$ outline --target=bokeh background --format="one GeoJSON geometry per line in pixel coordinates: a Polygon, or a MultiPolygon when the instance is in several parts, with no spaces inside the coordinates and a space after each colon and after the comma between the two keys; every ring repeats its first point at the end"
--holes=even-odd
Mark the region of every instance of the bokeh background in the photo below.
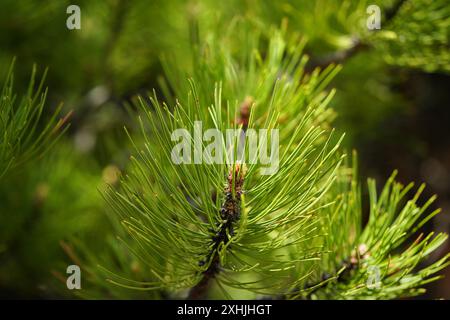
{"type": "MultiPolygon", "coordinates": [[[[114,222],[110,220],[99,190],[107,183],[116,184],[116,173],[125,167],[129,156],[129,144],[123,132],[124,125],[132,132],[136,127],[129,110],[135,96],[154,89],[159,93],[160,79],[165,76],[161,58],[168,54],[176,58],[179,68],[191,69],[190,44],[195,36],[201,37],[210,32],[222,32],[233,18],[247,19],[264,28],[286,24],[288,32],[301,34],[308,41],[305,50],[310,57],[309,69],[334,62],[343,64],[343,69],[330,84],[338,90],[332,106],[336,113],[333,124],[339,131],[347,133],[345,147],[358,150],[361,177],[375,177],[381,186],[395,169],[399,170],[398,180],[406,184],[411,181],[427,183],[426,197],[437,193],[439,197],[434,206],[444,211],[425,227],[438,232],[450,232],[450,55],[449,50],[450,8],[446,1],[411,0],[407,1],[321,0],[276,1],[238,0],[221,1],[141,0],[72,1],[2,0],[0,4],[0,73],[2,82],[14,57],[15,92],[26,91],[33,63],[37,65],[39,76],[49,67],[46,83],[49,89],[46,108],[49,115],[62,102],[64,114],[73,110],[70,128],[53,149],[42,158],[7,176],[0,184],[0,298],[54,298],[68,295],[58,285],[68,261],[83,259],[94,265],[98,260],[117,265],[130,264],[129,272],[138,274],[142,271],[133,259],[114,243],[114,222]],[[365,24],[368,4],[378,4],[382,14],[381,30],[368,32],[365,24]],[[69,30],[66,26],[66,7],[76,3],[81,9],[81,30],[69,30]],[[79,255],[74,248],[74,242],[79,249],[88,244],[91,254],[79,255]],[[120,259],[113,253],[119,251],[120,259]]],[[[447,277],[429,285],[427,298],[450,298],[450,270],[446,269],[447,277]]],[[[111,295],[105,287],[90,292],[88,297],[141,297],[140,293],[118,292],[111,295]]],[[[450,250],[448,243],[431,260],[450,250]]],[[[92,268],[90,275],[93,279],[100,276],[92,268]]]]}

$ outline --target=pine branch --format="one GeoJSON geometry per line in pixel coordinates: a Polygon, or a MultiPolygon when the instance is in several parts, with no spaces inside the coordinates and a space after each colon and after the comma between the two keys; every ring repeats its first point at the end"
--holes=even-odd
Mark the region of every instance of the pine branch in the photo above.
{"type": "MultiPolygon", "coordinates": [[[[226,246],[229,242],[231,237],[235,234],[234,230],[236,222],[239,220],[241,213],[241,197],[244,191],[243,188],[246,168],[237,163],[236,166],[232,167],[227,177],[227,181],[224,193],[225,198],[220,210],[222,221],[219,226],[219,230],[212,238],[213,245],[210,253],[206,259],[207,261],[212,260],[207,270],[203,272],[203,278],[196,286],[191,289],[189,294],[188,299],[199,299],[204,298],[209,288],[210,281],[215,278],[215,277],[220,270],[220,258],[218,252],[220,245],[226,246]]],[[[204,265],[206,261],[200,261],[199,265],[204,265]]]]}
{"type": "Polygon", "coordinates": [[[334,274],[326,283],[322,277],[315,285],[308,285],[303,292],[290,296],[295,298],[372,299],[390,299],[400,297],[414,296],[423,292],[421,288],[425,283],[439,279],[434,274],[450,264],[450,255],[445,256],[427,266],[418,267],[419,263],[423,261],[446,240],[447,236],[442,234],[435,236],[431,233],[426,236],[421,235],[412,242],[407,249],[399,251],[399,247],[428,221],[440,211],[436,210],[430,213],[425,212],[435,198],[428,199],[422,207],[415,205],[423,188],[422,186],[409,201],[405,202],[404,198],[412,187],[412,183],[406,187],[394,182],[395,172],[377,197],[374,182],[369,179],[370,209],[369,223],[360,231],[360,217],[362,216],[360,194],[356,176],[356,170],[353,169],[350,178],[344,179],[334,187],[342,192],[338,200],[330,209],[329,213],[325,213],[328,224],[327,231],[330,236],[327,240],[326,248],[336,248],[329,259],[324,259],[320,270],[337,270],[329,273],[334,274]],[[379,271],[375,274],[371,274],[375,268],[379,271]],[[367,285],[370,280],[374,286],[367,285]],[[344,228],[342,221],[347,221],[344,228]],[[342,261],[342,256],[349,257],[342,261]],[[353,237],[349,238],[350,233],[353,237]]]}
{"type": "MultiPolygon", "coordinates": [[[[195,55],[193,79],[187,82],[179,80],[176,72],[168,73],[171,89],[177,100],[168,98],[174,105],[168,106],[159,102],[154,95],[151,109],[142,98],[139,105],[144,115],[140,120],[141,138],[130,137],[135,149],[132,165],[118,190],[111,189],[106,195],[107,200],[118,215],[131,239],[126,243],[138,259],[148,266],[154,275],[150,281],[134,281],[109,272],[111,282],[126,287],[142,290],[166,290],[174,292],[186,288],[191,288],[189,298],[203,297],[213,278],[221,288],[232,287],[267,293],[282,292],[297,280],[294,270],[304,263],[314,263],[319,260],[321,246],[316,246],[319,204],[334,180],[334,173],[342,159],[337,150],[341,139],[335,139],[332,132],[326,129],[327,114],[326,107],[333,94],[323,91],[338,69],[330,68],[306,77],[303,71],[306,60],[300,55],[304,42],[294,40],[288,44],[277,30],[271,34],[265,60],[260,60],[258,35],[251,27],[245,37],[254,37],[254,41],[242,42],[230,32],[230,38],[242,49],[231,53],[231,44],[210,36],[211,43],[198,45],[195,50],[203,50],[206,45],[216,53],[195,55]],[[228,129],[275,129],[282,125],[284,129],[280,130],[279,173],[265,176],[260,174],[261,163],[248,163],[245,178],[232,184],[229,177],[230,164],[236,168],[237,162],[229,164],[225,159],[219,164],[200,163],[175,165],[171,159],[172,147],[171,133],[181,128],[191,132],[198,122],[205,128],[215,128],[222,132],[228,129]],[[238,281],[235,277],[245,273],[256,280],[247,282],[238,281]],[[223,176],[228,176],[225,190],[223,190],[223,176]],[[225,194],[223,201],[212,195],[225,194]],[[241,64],[237,61],[251,61],[252,65],[241,64]],[[249,48],[243,48],[242,43],[249,43],[249,48]],[[246,190],[245,203],[241,191],[246,190]],[[233,101],[244,101],[240,104],[233,101]]],[[[233,145],[238,146],[240,135],[233,145]]]]}
{"type": "Polygon", "coordinates": [[[0,107],[0,179],[11,169],[17,167],[34,158],[38,157],[55,144],[58,139],[68,127],[67,122],[71,112],[61,119],[57,119],[62,107],[61,105],[52,113],[50,119],[44,124],[41,123],[47,92],[48,91],[43,89],[46,71],[40,81],[36,84],[35,80],[36,72],[36,68],[34,65],[27,92],[22,98],[18,104],[16,104],[16,96],[13,92],[13,76],[14,60],[9,70],[2,90],[0,96],[1,100],[0,107]]]}
{"type": "MultiPolygon", "coordinates": [[[[360,53],[368,50],[373,48],[372,40],[368,39],[365,39],[360,36],[354,36],[352,40],[352,44],[345,50],[337,51],[322,57],[313,58],[308,64],[307,67],[308,72],[310,72],[316,68],[320,68],[322,69],[330,65],[335,65],[344,63],[351,58],[360,53]]],[[[397,0],[390,8],[386,10],[384,23],[382,24],[388,26],[391,21],[396,17],[402,7],[408,0],[397,0]]],[[[376,41],[382,41],[384,40],[376,38],[376,41]]]]}
{"type": "Polygon", "coordinates": [[[352,45],[348,48],[342,51],[337,51],[326,56],[317,58],[313,58],[310,62],[307,67],[307,71],[310,72],[317,68],[323,69],[330,65],[342,64],[349,59],[361,52],[368,50],[370,47],[367,43],[363,43],[359,38],[355,38],[352,45]]]}
{"type": "MultiPolygon", "coordinates": [[[[426,236],[400,255],[394,251],[418,228],[436,213],[419,220],[430,203],[420,207],[416,205],[418,194],[402,208],[400,203],[410,186],[404,189],[390,180],[379,197],[373,182],[369,183],[371,214],[369,224],[362,229],[360,191],[352,168],[340,167],[343,157],[339,147],[341,139],[335,139],[328,125],[327,106],[334,93],[324,91],[339,69],[331,66],[305,75],[306,59],[300,54],[305,43],[297,40],[286,42],[282,33],[277,31],[270,34],[264,56],[260,51],[260,43],[251,28],[241,33],[232,33],[238,26],[232,25],[230,38],[222,39],[213,34],[195,46],[190,81],[183,81],[185,74],[168,60],[164,60],[167,78],[163,86],[169,104],[161,103],[154,94],[150,99],[152,106],[140,98],[140,137],[130,137],[134,150],[128,174],[122,178],[120,189],[110,188],[105,197],[118,216],[127,234],[125,241],[129,249],[151,272],[149,279],[134,279],[109,271],[110,281],[123,287],[147,291],[163,290],[177,295],[182,290],[189,289],[188,299],[206,298],[213,279],[225,293],[227,287],[250,291],[260,295],[286,296],[290,298],[338,298],[397,297],[418,294],[423,284],[434,279],[429,276],[447,266],[447,257],[417,272],[413,271],[417,264],[445,240],[445,235],[426,236]],[[214,163],[173,163],[172,132],[182,128],[187,136],[199,124],[222,132],[230,127],[243,129],[280,128],[279,171],[273,175],[258,174],[261,164],[249,164],[244,179],[230,180],[230,164],[225,161],[214,163]],[[382,284],[389,289],[376,291],[364,287],[370,263],[382,268],[382,284]],[[322,278],[325,270],[335,276],[322,278]],[[245,41],[238,38],[236,34],[244,34],[245,41]],[[224,176],[228,178],[223,190],[224,176]],[[360,250],[363,243],[368,250],[360,250]]],[[[231,171],[239,178],[241,170],[231,171]]],[[[223,151],[229,148],[221,142],[223,151]]]]}

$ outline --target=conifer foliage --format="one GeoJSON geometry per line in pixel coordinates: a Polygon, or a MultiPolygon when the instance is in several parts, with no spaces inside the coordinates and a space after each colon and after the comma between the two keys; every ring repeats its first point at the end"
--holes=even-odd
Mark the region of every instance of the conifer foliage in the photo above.
{"type": "MultiPolygon", "coordinates": [[[[129,299],[217,299],[396,299],[424,294],[426,284],[441,279],[441,273],[450,263],[450,254],[442,253],[447,235],[426,228],[440,211],[434,207],[436,196],[426,197],[425,186],[397,182],[397,170],[382,184],[360,176],[356,151],[351,152],[353,140],[346,142],[344,131],[336,127],[337,109],[350,113],[359,97],[385,91],[386,97],[368,102],[368,108],[395,95],[384,87],[384,71],[394,69],[449,73],[450,65],[448,46],[449,6],[443,1],[387,1],[382,7],[382,29],[369,31],[366,26],[368,0],[264,1],[257,7],[253,1],[189,1],[167,0],[146,10],[147,1],[82,2],[82,27],[67,37],[67,45],[55,45],[56,55],[77,52],[81,57],[77,65],[61,65],[54,57],[45,62],[58,71],[52,81],[58,94],[48,93],[44,83],[47,72],[38,80],[35,66],[23,95],[16,94],[14,74],[24,77],[23,67],[10,64],[0,95],[0,290],[30,296],[129,299]],[[81,290],[66,289],[66,265],[81,266],[83,285],[81,290]],[[370,84],[358,87],[356,76],[377,70],[370,84]],[[92,50],[91,59],[77,49],[82,43],[92,50]],[[62,94],[68,99],[68,108],[58,104],[62,94]],[[42,259],[42,267],[32,267],[34,259],[42,259]],[[71,113],[73,109],[73,127],[67,131],[71,113]],[[75,76],[63,75],[65,68],[75,76]],[[345,89],[340,97],[336,87],[345,89]],[[350,86],[359,92],[345,91],[350,86]]],[[[19,15],[32,11],[42,20],[50,13],[65,12],[62,3],[50,6],[20,5],[10,2],[1,5],[19,15]]],[[[6,55],[0,54],[0,68],[12,52],[27,63],[23,48],[7,45],[6,55]]],[[[16,25],[15,33],[30,41],[34,25],[16,25]]],[[[40,46],[30,46],[31,55],[43,57],[40,46]]],[[[53,39],[57,29],[49,28],[46,38],[53,39]]],[[[0,34],[0,41],[11,41],[10,36],[0,34]]]]}
{"type": "Polygon", "coordinates": [[[40,81],[36,83],[36,67],[33,67],[31,78],[26,94],[22,97],[17,97],[13,90],[13,84],[14,80],[13,73],[14,61],[8,72],[2,88],[0,113],[1,123],[0,164],[0,179],[10,169],[14,168],[33,158],[38,156],[55,142],[61,133],[60,129],[64,126],[67,119],[56,119],[61,109],[60,106],[42,128],[39,128],[39,121],[41,118],[46,100],[47,90],[43,90],[44,81],[46,72],[40,81]]]}

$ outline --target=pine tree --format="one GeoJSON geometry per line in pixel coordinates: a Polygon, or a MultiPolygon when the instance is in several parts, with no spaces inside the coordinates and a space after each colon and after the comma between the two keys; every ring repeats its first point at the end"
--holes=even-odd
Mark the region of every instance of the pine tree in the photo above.
{"type": "Polygon", "coordinates": [[[376,122],[398,105],[405,105],[392,88],[392,70],[415,70],[448,73],[450,69],[448,46],[449,8],[444,0],[375,1],[382,11],[381,30],[366,30],[367,10],[372,1],[291,0],[262,2],[246,1],[172,1],[121,1],[81,3],[84,21],[89,21],[79,34],[60,29],[64,22],[65,3],[5,2],[0,12],[21,18],[33,12],[31,22],[25,25],[3,16],[0,25],[11,32],[0,33],[0,41],[7,44],[0,54],[0,67],[10,63],[10,55],[17,55],[21,64],[9,68],[0,98],[0,290],[24,296],[129,299],[213,298],[284,299],[397,299],[424,294],[426,284],[441,278],[440,272],[449,265],[450,254],[439,255],[448,234],[425,231],[424,226],[440,212],[434,209],[435,196],[427,198],[424,185],[398,183],[396,170],[382,187],[372,178],[363,183],[356,153],[347,151],[358,135],[372,130],[376,122]],[[24,85],[25,70],[34,58],[51,67],[50,79],[55,95],[43,88],[47,71],[38,82],[34,66],[28,86],[24,85]],[[83,290],[67,291],[64,272],[68,264],[80,265],[83,272],[83,290]],[[228,128],[237,132],[230,141],[201,139],[208,128],[224,134],[228,128]],[[250,160],[252,134],[258,134],[257,151],[269,156],[268,164],[250,160]],[[36,29],[53,49],[36,44],[36,29]],[[63,97],[68,102],[62,118],[63,107],[51,108],[63,97]],[[71,131],[66,131],[71,109],[75,111],[71,131]],[[189,149],[173,149],[181,140],[190,144],[189,149]],[[22,100],[17,100],[14,92],[26,87],[22,100]],[[245,146],[245,160],[236,156],[240,146],[245,146]],[[345,123],[356,114],[361,123],[345,123]],[[65,42],[52,43],[55,37],[67,38],[65,42]],[[24,40],[25,46],[15,43],[16,38],[24,40]],[[351,127],[349,138],[342,132],[351,127]],[[334,119],[342,112],[345,120],[334,119]]]}

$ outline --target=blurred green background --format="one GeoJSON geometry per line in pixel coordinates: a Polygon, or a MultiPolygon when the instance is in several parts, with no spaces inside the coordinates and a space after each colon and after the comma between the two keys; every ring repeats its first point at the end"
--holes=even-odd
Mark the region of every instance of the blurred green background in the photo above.
{"type": "MultiPolygon", "coordinates": [[[[16,93],[26,90],[33,64],[37,64],[40,75],[49,67],[46,83],[49,89],[46,110],[49,115],[62,101],[64,114],[73,110],[70,129],[53,149],[42,158],[7,176],[0,184],[0,298],[47,298],[72,296],[58,282],[65,277],[65,267],[73,261],[83,260],[90,275],[85,297],[126,298],[154,296],[94,286],[99,277],[95,265],[105,263],[145,279],[145,270],[114,240],[118,230],[109,216],[99,191],[107,183],[116,184],[116,173],[126,167],[129,154],[129,143],[122,131],[125,125],[132,133],[136,126],[129,111],[133,97],[154,89],[160,96],[159,81],[165,75],[160,57],[173,56],[179,68],[188,72],[192,66],[192,42],[213,32],[221,33],[234,18],[249,20],[262,29],[284,24],[290,34],[297,33],[308,40],[305,51],[310,57],[309,70],[317,66],[325,66],[331,61],[343,64],[343,69],[329,86],[337,88],[337,93],[331,104],[336,113],[333,125],[340,131],[348,133],[345,142],[347,150],[358,149],[362,177],[372,176],[383,183],[394,169],[399,169],[399,180],[405,183],[412,181],[428,183],[427,195],[439,194],[435,206],[444,209],[427,228],[450,233],[450,60],[449,45],[450,7],[446,1],[363,1],[304,0],[266,1],[248,0],[212,1],[150,0],[63,1],[1,0],[0,5],[0,74],[3,81],[13,58],[17,59],[14,71],[16,93]],[[365,25],[367,17],[366,9],[369,4],[378,4],[382,12],[381,30],[369,32],[365,25]],[[81,10],[81,30],[69,30],[66,26],[67,6],[77,4],[81,10]]],[[[450,276],[430,285],[427,297],[450,297],[450,276]]],[[[448,245],[440,250],[449,252],[448,245]]]]}

